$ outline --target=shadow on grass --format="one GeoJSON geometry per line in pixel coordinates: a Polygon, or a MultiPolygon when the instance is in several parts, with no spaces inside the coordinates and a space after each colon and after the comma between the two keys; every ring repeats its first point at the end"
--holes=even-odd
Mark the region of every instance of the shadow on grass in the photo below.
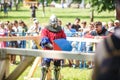
{"type": "Polygon", "coordinates": [[[24,10],[18,9],[20,10],[12,10],[9,12],[28,12],[30,10],[26,9],[24,10]]]}
{"type": "Polygon", "coordinates": [[[7,16],[3,17],[5,16],[0,16],[0,19],[27,19],[31,17],[28,16],[7,16]]]}
{"type": "MultiPolygon", "coordinates": [[[[16,18],[23,19],[27,19],[31,17],[32,16],[21,16],[17,15],[19,16],[7,16],[9,17],[0,16],[0,18],[9,19],[18,19],[16,18]]],[[[71,16],[67,15],[69,16],[59,16],[59,15],[56,17],[61,18],[67,18],[65,19],[70,18],[78,18],[76,17],[81,18],[89,19],[91,17],[89,16],[76,16],[78,15],[71,16]]],[[[114,18],[114,16],[95,16],[94,18],[104,19],[107,18],[114,18]]],[[[37,18],[44,18],[45,19],[50,17],[45,16],[47,17],[42,17],[38,16],[37,18]]]]}
{"type": "MultiPolygon", "coordinates": [[[[58,16],[58,18],[77,18],[75,17],[82,18],[90,18],[90,16],[80,16],[74,15],[76,16],[58,16]]],[[[107,18],[114,18],[114,16],[94,16],[94,18],[104,18],[102,19],[107,18]]]]}
{"type": "MultiPolygon", "coordinates": [[[[28,19],[32,17],[30,16],[7,16],[3,17],[5,16],[0,16],[0,19],[28,19]]],[[[38,16],[37,18],[41,18],[44,19],[42,18],[47,19],[50,17],[42,17],[38,16]]]]}

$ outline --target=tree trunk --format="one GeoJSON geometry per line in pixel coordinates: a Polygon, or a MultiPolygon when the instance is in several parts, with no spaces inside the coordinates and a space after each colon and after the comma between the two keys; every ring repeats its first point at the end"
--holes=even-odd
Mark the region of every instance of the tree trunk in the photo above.
{"type": "Polygon", "coordinates": [[[120,0],[116,0],[116,19],[119,20],[120,20],[120,0]]]}
{"type": "Polygon", "coordinates": [[[90,22],[93,22],[94,20],[94,10],[91,10],[90,15],[90,22]]]}
{"type": "Polygon", "coordinates": [[[15,9],[17,12],[18,9],[17,0],[14,0],[15,9]]]}
{"type": "Polygon", "coordinates": [[[42,0],[42,4],[43,10],[43,17],[45,17],[45,9],[44,0],[42,0]]]}

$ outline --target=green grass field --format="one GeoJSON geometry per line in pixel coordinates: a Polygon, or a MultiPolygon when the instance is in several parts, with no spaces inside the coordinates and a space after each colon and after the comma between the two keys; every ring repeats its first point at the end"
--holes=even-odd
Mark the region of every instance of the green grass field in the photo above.
{"type": "MultiPolygon", "coordinates": [[[[45,17],[43,17],[42,8],[38,8],[37,13],[37,18],[40,22],[41,25],[47,24],[49,21],[49,17],[53,14],[57,15],[58,18],[62,20],[64,26],[67,22],[71,22],[73,23],[76,17],[78,17],[82,20],[80,21],[87,21],[89,24],[90,20],[90,10],[88,9],[83,9],[67,8],[68,9],[54,8],[48,7],[45,9],[46,11],[45,17]]],[[[30,17],[31,16],[29,7],[22,7],[18,10],[20,11],[15,11],[13,8],[13,11],[9,11],[8,17],[5,18],[1,16],[5,15],[2,13],[0,13],[0,20],[4,21],[9,20],[11,21],[16,20],[21,20],[21,19],[26,22],[28,26],[31,24],[30,17]]],[[[115,20],[114,13],[115,12],[105,12],[99,13],[95,12],[94,14],[95,16],[94,21],[98,21],[107,22],[113,20],[115,20]]]]}
{"type": "MultiPolygon", "coordinates": [[[[91,77],[92,69],[88,69],[84,68],[86,69],[82,68],[84,69],[75,68],[63,67],[61,70],[62,80],[91,80],[91,77]]],[[[18,79],[19,80],[24,80],[24,76],[25,78],[28,74],[29,70],[30,70],[31,66],[29,66],[18,79]]],[[[41,68],[42,67],[38,66],[33,77],[34,78],[40,78],[41,72],[41,68]]],[[[12,72],[16,66],[17,65],[11,65],[10,68],[10,72],[12,72]]],[[[53,69],[52,71],[52,78],[53,76],[53,69]]]]}
{"type": "MultiPolygon", "coordinates": [[[[44,18],[42,12],[42,8],[39,8],[37,11],[37,19],[41,22],[39,23],[43,26],[49,22],[49,19],[50,15],[54,14],[58,16],[58,18],[62,20],[64,26],[67,22],[71,22],[73,23],[75,18],[78,17],[82,20],[80,21],[84,21],[84,20],[88,22],[89,24],[90,20],[90,17],[89,19],[90,14],[90,10],[88,9],[79,9],[69,8],[65,9],[57,8],[53,8],[47,7],[46,10],[46,15],[44,18]]],[[[62,68],[61,73],[63,75],[63,79],[61,80],[91,80],[90,78],[92,69],[76,69],[67,67],[63,67],[65,68],[62,68]]],[[[19,11],[14,11],[14,10],[9,12],[8,17],[3,17],[3,13],[1,11],[0,14],[0,21],[5,21],[9,20],[10,21],[19,20],[23,19],[21,20],[25,21],[28,26],[32,24],[32,22],[30,20],[30,11],[28,7],[21,7],[19,11]]],[[[114,13],[115,12],[104,12],[97,14],[99,13],[95,12],[95,16],[94,21],[98,21],[107,22],[111,20],[115,20],[114,13]]],[[[27,76],[28,73],[31,67],[30,65],[23,73],[19,78],[18,80],[24,80],[24,77],[27,76]]],[[[40,77],[40,67],[38,67],[34,75],[34,77],[40,77]]],[[[11,65],[10,68],[10,72],[14,71],[13,70],[16,66],[17,65],[11,65]]]]}

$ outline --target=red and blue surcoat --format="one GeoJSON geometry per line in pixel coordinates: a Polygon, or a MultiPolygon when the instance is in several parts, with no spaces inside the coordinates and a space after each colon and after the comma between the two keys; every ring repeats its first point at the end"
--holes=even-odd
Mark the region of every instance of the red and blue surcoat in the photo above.
{"type": "MultiPolygon", "coordinates": [[[[58,29],[54,29],[53,27],[49,26],[45,27],[41,32],[41,39],[47,37],[52,45],[55,43],[53,41],[56,39],[61,39],[62,38],[66,39],[66,36],[64,32],[61,28],[62,27],[58,26],[58,29]]],[[[44,61],[49,63],[52,59],[48,58],[45,58],[43,59],[44,61]]],[[[45,50],[49,50],[51,49],[45,48],[43,49],[45,50]]]]}
{"type": "Polygon", "coordinates": [[[42,38],[47,37],[48,37],[51,43],[52,44],[53,44],[53,40],[63,38],[67,39],[66,38],[66,36],[63,30],[61,28],[61,30],[57,32],[53,32],[46,28],[42,30],[41,35],[42,38]]]}

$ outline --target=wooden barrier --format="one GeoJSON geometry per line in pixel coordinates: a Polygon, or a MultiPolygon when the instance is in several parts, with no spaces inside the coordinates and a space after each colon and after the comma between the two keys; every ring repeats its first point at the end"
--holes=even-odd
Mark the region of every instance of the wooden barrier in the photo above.
{"type": "MultiPolygon", "coordinates": [[[[8,41],[21,40],[39,40],[40,42],[40,36],[21,36],[17,37],[13,36],[14,37],[0,37],[0,42],[4,41],[8,41]]],[[[79,41],[83,42],[82,41],[86,42],[90,42],[97,43],[103,39],[95,39],[87,38],[73,37],[67,37],[67,40],[72,41],[77,41],[81,42],[79,41]]]]}
{"type": "Polygon", "coordinates": [[[11,37],[0,37],[0,42],[5,41],[14,41],[17,40],[15,41],[20,40],[40,40],[40,36],[23,36],[15,37],[17,36],[13,36],[11,37]]]}
{"type": "MultiPolygon", "coordinates": [[[[37,57],[38,56],[39,58],[39,56],[48,58],[52,58],[65,59],[67,58],[68,59],[84,60],[93,61],[94,53],[89,54],[87,53],[72,52],[65,51],[61,51],[47,50],[40,50],[26,49],[11,48],[1,48],[0,51],[6,52],[4,53],[0,53],[1,54],[8,55],[6,54],[11,54],[22,55],[27,56],[29,57],[25,58],[25,60],[20,64],[18,66],[9,76],[4,79],[7,80],[16,80],[28,66],[32,63],[36,56],[37,57]],[[35,57],[32,57],[33,56],[35,57]]],[[[7,64],[3,64],[3,65],[2,69],[0,69],[1,70],[3,70],[5,65],[7,64]]],[[[0,60],[1,62],[2,57],[1,55],[0,57],[1,57],[0,60]]],[[[0,74],[1,77],[3,75],[1,74],[0,74]]],[[[5,73],[5,70],[4,71],[5,73]]]]}
{"type": "Polygon", "coordinates": [[[69,59],[84,60],[89,60],[87,61],[92,60],[93,60],[94,53],[85,53],[77,52],[63,51],[49,50],[43,50],[29,49],[15,48],[0,48],[0,52],[2,50],[6,52],[7,53],[3,53],[7,55],[8,54],[13,54],[26,56],[30,56],[39,57],[39,56],[48,58],[52,58],[65,59],[69,59]]]}
{"type": "MultiPolygon", "coordinates": [[[[0,72],[1,72],[0,76],[0,80],[2,79],[7,80],[16,80],[29,65],[34,61],[35,57],[40,57],[51,58],[65,59],[69,59],[84,60],[93,61],[94,53],[84,53],[78,52],[62,51],[48,50],[38,50],[30,49],[14,48],[0,48],[0,72]],[[21,55],[27,56],[25,60],[20,64],[18,66],[11,74],[10,73],[8,77],[8,68],[5,66],[8,65],[7,56],[8,54],[12,54],[21,55]],[[17,71],[18,70],[20,71],[17,71]]],[[[38,47],[39,45],[40,36],[27,36],[25,37],[4,37],[0,38],[0,42],[3,41],[7,41],[22,40],[34,40],[36,43],[38,47]]],[[[73,38],[68,37],[67,39],[70,41],[78,41],[91,42],[95,43],[99,42],[98,39],[93,39],[81,38],[71,37],[73,38]]],[[[33,68],[31,70],[32,73],[34,73],[34,70],[32,70],[36,68],[36,66],[33,66],[33,68]]],[[[28,74],[27,78],[28,77],[32,77],[33,74],[28,74]]],[[[35,63],[35,65],[39,64],[36,62],[40,59],[38,58],[38,59],[35,63]]],[[[40,47],[38,48],[40,49],[40,47]]]]}
{"type": "Polygon", "coordinates": [[[84,42],[90,42],[97,43],[101,41],[103,39],[96,39],[86,38],[74,37],[67,37],[68,42],[69,41],[73,41],[84,42]]]}

